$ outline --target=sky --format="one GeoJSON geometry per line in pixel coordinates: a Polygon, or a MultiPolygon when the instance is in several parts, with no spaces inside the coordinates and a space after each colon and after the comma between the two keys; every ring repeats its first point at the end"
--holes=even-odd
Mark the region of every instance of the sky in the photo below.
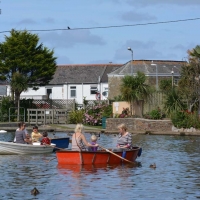
{"type": "Polygon", "coordinates": [[[0,32],[0,42],[5,42],[5,35],[9,36],[10,29],[21,30],[27,30],[34,34],[38,35],[41,43],[48,48],[54,50],[54,54],[57,58],[57,64],[104,64],[109,63],[124,64],[128,62],[132,59],[132,53],[126,48],[130,47],[133,51],[133,60],[174,60],[179,61],[186,60],[188,55],[186,51],[200,45],[200,19],[194,20],[182,21],[175,23],[158,23],[181,20],[200,18],[200,0],[0,0],[0,7],[1,11],[0,18],[0,32]],[[53,29],[60,29],[55,31],[49,31],[53,29]]]}

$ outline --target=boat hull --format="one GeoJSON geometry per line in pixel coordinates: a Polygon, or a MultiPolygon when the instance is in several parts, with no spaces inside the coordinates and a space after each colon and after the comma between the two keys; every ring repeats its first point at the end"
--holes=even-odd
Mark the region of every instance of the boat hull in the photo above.
{"type": "Polygon", "coordinates": [[[0,141],[0,155],[8,155],[25,154],[39,154],[48,153],[52,153],[55,146],[55,145],[52,146],[38,145],[22,144],[10,142],[6,142],[0,141]]]}
{"type": "MultiPolygon", "coordinates": [[[[105,151],[99,151],[95,152],[83,151],[81,152],[77,151],[63,150],[61,151],[57,151],[56,153],[57,159],[59,164],[71,165],[78,164],[86,164],[84,165],[91,164],[95,165],[98,164],[111,164],[109,165],[116,164],[121,164],[122,162],[126,162],[124,163],[128,162],[118,157],[117,156],[105,151]]],[[[138,153],[140,149],[139,147],[134,147],[134,149],[125,151],[127,152],[124,158],[132,162],[134,162],[136,159],[138,155],[138,153]]],[[[123,152],[112,152],[122,157],[123,152]]]]}
{"type": "MultiPolygon", "coordinates": [[[[68,148],[69,144],[69,137],[65,137],[67,138],[55,138],[51,139],[51,142],[57,145],[56,146],[56,147],[61,148],[68,148]]],[[[55,149],[56,151],[56,148],[55,149]]]]}

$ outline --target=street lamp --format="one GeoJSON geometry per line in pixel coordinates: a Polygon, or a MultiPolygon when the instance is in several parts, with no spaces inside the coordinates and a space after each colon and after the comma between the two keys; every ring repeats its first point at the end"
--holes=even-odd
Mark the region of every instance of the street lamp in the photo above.
{"type": "Polygon", "coordinates": [[[158,77],[157,64],[154,64],[152,60],[151,66],[152,64],[152,66],[156,66],[156,89],[158,92],[158,77]]]}
{"type": "Polygon", "coordinates": [[[173,90],[174,83],[174,79],[173,74],[174,76],[174,72],[173,67],[171,72],[172,76],[172,88],[173,90]]]}
{"type": "Polygon", "coordinates": [[[132,66],[133,58],[133,49],[132,51],[131,47],[126,48],[130,51],[131,51],[132,55],[131,66],[131,74],[133,77],[133,64],[132,66]]]}

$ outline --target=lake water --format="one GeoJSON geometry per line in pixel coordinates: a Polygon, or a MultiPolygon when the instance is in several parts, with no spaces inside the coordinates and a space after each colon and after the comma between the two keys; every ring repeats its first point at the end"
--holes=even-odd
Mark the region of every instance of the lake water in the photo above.
{"type": "MultiPolygon", "coordinates": [[[[138,165],[136,168],[130,165],[106,166],[59,166],[56,159],[46,162],[55,157],[55,153],[42,155],[0,155],[0,169],[1,173],[0,184],[0,199],[26,200],[27,199],[56,200],[71,199],[69,200],[79,199],[83,200],[88,199],[110,199],[114,200],[151,199],[156,199],[160,200],[165,199],[200,199],[200,137],[179,136],[135,135],[133,139],[136,145],[142,146],[143,150],[142,155],[137,159],[138,165]],[[31,190],[35,187],[41,192],[36,196],[31,195],[31,190]],[[157,167],[156,169],[149,168],[149,165],[155,163],[157,167]]],[[[101,134],[99,144],[105,147],[115,147],[116,143],[116,135],[111,135],[101,134]]],[[[8,141],[14,138],[13,133],[0,134],[0,140],[8,141]]],[[[55,133],[59,137],[67,136],[67,133],[55,133]]],[[[91,135],[86,133],[88,140],[91,135]]],[[[48,136],[53,137],[50,132],[48,136]]]]}

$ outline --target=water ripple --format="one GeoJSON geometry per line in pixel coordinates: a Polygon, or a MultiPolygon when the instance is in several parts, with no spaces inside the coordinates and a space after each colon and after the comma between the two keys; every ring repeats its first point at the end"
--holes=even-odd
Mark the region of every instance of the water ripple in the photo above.
{"type": "MultiPolygon", "coordinates": [[[[169,199],[195,199],[200,198],[200,146],[200,138],[196,137],[178,136],[173,137],[169,136],[138,135],[133,137],[133,142],[143,148],[142,156],[138,158],[138,167],[127,165],[110,166],[104,165],[100,165],[96,166],[90,165],[81,166],[77,165],[68,166],[58,165],[56,158],[50,162],[45,162],[55,157],[55,153],[38,155],[5,155],[0,156],[0,169],[1,173],[0,186],[0,199],[28,199],[53,199],[57,200],[66,199],[72,200],[77,199],[117,199],[169,199]],[[35,186],[41,194],[35,196],[31,195],[31,191],[35,186]],[[155,163],[157,167],[154,169],[150,168],[149,165],[155,163]]],[[[101,134],[99,142],[103,147],[115,147],[117,138],[113,135],[109,135],[101,134]]],[[[5,141],[9,140],[14,135],[10,134],[5,137],[1,135],[1,139],[5,141]]],[[[64,133],[55,133],[60,137],[64,133]]],[[[91,134],[86,134],[88,141],[91,134]]]]}

